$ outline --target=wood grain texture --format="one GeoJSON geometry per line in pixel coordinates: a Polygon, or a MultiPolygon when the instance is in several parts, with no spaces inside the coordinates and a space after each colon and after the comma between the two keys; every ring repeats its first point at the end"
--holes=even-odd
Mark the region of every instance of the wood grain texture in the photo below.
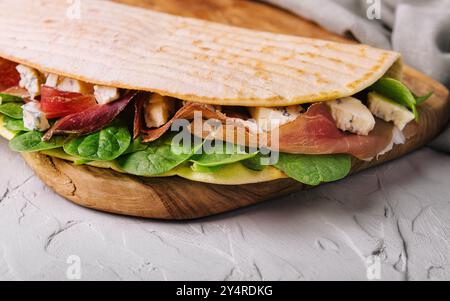
{"type": "MultiPolygon", "coordinates": [[[[278,180],[267,183],[234,186],[214,185],[195,182],[176,177],[169,178],[151,179],[124,175],[113,171],[84,166],[75,166],[65,161],[38,154],[24,154],[24,158],[42,180],[59,194],[82,206],[113,213],[158,219],[179,220],[199,218],[240,208],[303,189],[304,185],[289,179],[278,180]]],[[[281,33],[293,34],[342,42],[352,42],[323,30],[311,22],[299,18],[287,12],[255,2],[236,0],[123,0],[121,2],[171,13],[255,29],[281,33]]],[[[418,134],[403,145],[395,147],[393,151],[372,162],[354,161],[353,173],[354,173],[399,157],[424,145],[439,133],[448,120],[449,113],[448,92],[442,85],[407,66],[405,73],[405,82],[418,94],[425,94],[431,90],[435,92],[432,98],[420,107],[421,121],[418,134]]]]}

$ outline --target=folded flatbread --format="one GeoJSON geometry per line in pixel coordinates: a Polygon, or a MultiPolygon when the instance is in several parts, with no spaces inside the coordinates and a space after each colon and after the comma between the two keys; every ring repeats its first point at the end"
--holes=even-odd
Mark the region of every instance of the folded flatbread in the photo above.
{"type": "Polygon", "coordinates": [[[2,0],[0,4],[0,56],[18,62],[28,65],[45,72],[50,72],[102,85],[153,92],[195,102],[224,105],[251,106],[280,106],[329,100],[352,95],[368,87],[389,71],[400,76],[400,57],[398,53],[376,49],[363,45],[349,45],[284,35],[253,31],[194,19],[184,18],[117,4],[107,1],[81,1],[79,16],[70,16],[69,5],[64,1],[34,0],[2,0]]]}

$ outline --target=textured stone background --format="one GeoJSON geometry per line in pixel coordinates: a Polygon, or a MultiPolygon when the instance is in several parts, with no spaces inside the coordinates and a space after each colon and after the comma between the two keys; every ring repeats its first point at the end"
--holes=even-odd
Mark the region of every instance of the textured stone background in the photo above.
{"type": "Polygon", "coordinates": [[[0,279],[53,280],[65,280],[68,267],[67,259],[71,255],[79,255],[83,280],[275,280],[366,280],[368,258],[381,261],[381,279],[406,280],[450,280],[450,157],[425,148],[396,161],[351,177],[343,181],[293,195],[229,214],[187,223],[160,222],[110,215],[82,208],[64,200],[45,187],[26,165],[20,156],[8,150],[6,141],[0,140],[0,279]]]}

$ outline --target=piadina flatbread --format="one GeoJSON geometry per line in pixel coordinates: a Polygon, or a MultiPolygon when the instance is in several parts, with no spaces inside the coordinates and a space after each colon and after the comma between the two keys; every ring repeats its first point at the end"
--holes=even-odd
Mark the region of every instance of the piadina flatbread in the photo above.
{"type": "Polygon", "coordinates": [[[364,45],[350,45],[306,38],[255,31],[193,19],[180,17],[105,1],[81,1],[79,15],[70,11],[70,5],[64,1],[50,0],[2,0],[0,4],[0,56],[38,69],[97,84],[153,92],[195,102],[222,105],[251,106],[284,106],[329,100],[352,95],[370,86],[388,72],[398,78],[401,74],[401,62],[399,53],[377,49],[364,45]]]}

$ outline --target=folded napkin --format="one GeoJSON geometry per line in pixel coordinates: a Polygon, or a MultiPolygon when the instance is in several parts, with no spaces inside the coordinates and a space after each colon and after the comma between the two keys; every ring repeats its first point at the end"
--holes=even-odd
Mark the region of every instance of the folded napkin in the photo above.
{"type": "MultiPolygon", "coordinates": [[[[391,49],[401,52],[406,63],[441,82],[450,88],[450,0],[316,0],[260,0],[272,4],[281,7],[303,17],[314,21],[330,31],[343,35],[353,37],[363,43],[386,49],[391,49]]],[[[438,150],[450,153],[450,125],[445,132],[429,145],[438,150]]]]}

